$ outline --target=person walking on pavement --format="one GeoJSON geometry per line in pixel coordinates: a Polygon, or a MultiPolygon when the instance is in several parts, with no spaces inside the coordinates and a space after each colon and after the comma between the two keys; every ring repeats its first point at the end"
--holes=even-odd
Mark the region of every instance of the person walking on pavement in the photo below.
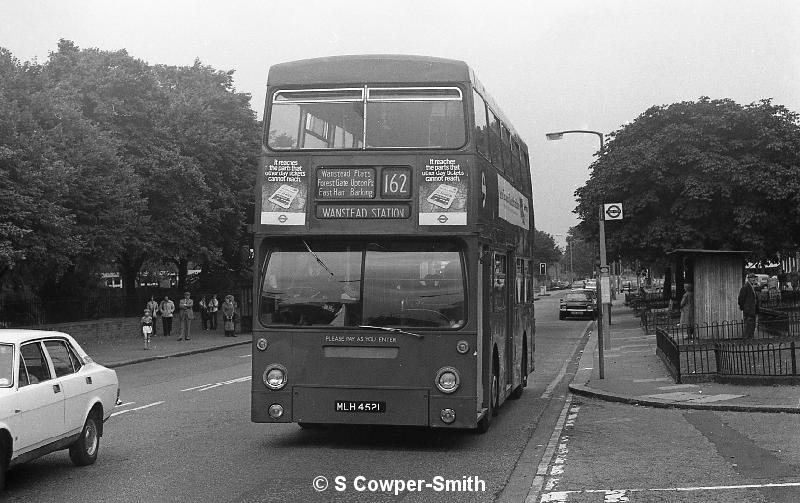
{"type": "Polygon", "coordinates": [[[183,340],[190,340],[189,336],[191,323],[194,316],[193,311],[193,306],[194,302],[191,298],[191,294],[188,291],[184,293],[184,298],[179,301],[179,309],[180,331],[178,341],[183,340]]]}
{"type": "Polygon", "coordinates": [[[236,305],[232,295],[227,295],[222,305],[223,321],[225,337],[236,337],[235,332],[235,327],[236,305]]]}
{"type": "Polygon", "coordinates": [[[152,323],[152,336],[157,336],[157,327],[158,317],[160,314],[159,307],[159,303],[155,299],[155,298],[152,294],[149,300],[146,305],[147,310],[151,313],[152,323]]]}
{"type": "Polygon", "coordinates": [[[755,285],[757,280],[755,273],[748,273],[746,277],[746,281],[739,292],[737,301],[740,309],[742,311],[744,323],[744,332],[743,337],[746,339],[752,339],[754,335],[756,322],[756,317],[758,313],[758,295],[755,290],[755,285]]]}
{"type": "Polygon", "coordinates": [[[167,337],[171,336],[171,333],[173,321],[173,315],[175,308],[174,302],[168,298],[170,297],[165,295],[164,300],[160,304],[159,308],[161,313],[163,325],[164,336],[167,337]]]}
{"type": "Polygon", "coordinates": [[[217,298],[217,294],[213,294],[207,305],[208,311],[209,322],[209,326],[210,330],[217,330],[217,314],[219,307],[219,302],[217,298]]]}
{"type": "Polygon", "coordinates": [[[680,303],[680,310],[681,314],[680,319],[680,326],[684,328],[687,332],[689,340],[694,340],[695,338],[693,330],[694,328],[694,303],[693,288],[692,284],[684,283],[684,289],[685,291],[680,303]]]}

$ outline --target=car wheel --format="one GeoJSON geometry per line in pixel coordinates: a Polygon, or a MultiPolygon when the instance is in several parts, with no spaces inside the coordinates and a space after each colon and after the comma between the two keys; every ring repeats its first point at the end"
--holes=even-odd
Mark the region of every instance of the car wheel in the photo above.
{"type": "Polygon", "coordinates": [[[99,449],[100,439],[96,415],[92,413],[88,416],[78,439],[70,446],[69,451],[70,458],[76,466],[84,466],[93,464],[96,461],[99,449]]]}

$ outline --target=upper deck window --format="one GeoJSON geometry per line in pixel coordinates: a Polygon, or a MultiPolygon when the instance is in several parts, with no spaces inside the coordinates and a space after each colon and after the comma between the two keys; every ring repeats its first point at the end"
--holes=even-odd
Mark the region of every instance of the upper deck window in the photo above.
{"type": "Polygon", "coordinates": [[[368,88],[360,89],[351,88],[343,89],[281,90],[273,94],[267,141],[269,148],[276,150],[330,149],[440,148],[459,148],[466,142],[463,98],[458,87],[410,87],[368,88]]]}

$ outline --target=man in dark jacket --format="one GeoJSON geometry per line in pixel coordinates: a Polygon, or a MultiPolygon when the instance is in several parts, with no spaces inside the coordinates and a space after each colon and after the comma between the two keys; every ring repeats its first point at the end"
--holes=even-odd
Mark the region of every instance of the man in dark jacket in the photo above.
{"type": "Polygon", "coordinates": [[[756,316],[758,312],[758,295],[755,290],[756,276],[752,273],[748,273],[747,278],[738,295],[738,304],[743,313],[744,327],[744,338],[749,339],[753,338],[756,322],[756,316]]]}

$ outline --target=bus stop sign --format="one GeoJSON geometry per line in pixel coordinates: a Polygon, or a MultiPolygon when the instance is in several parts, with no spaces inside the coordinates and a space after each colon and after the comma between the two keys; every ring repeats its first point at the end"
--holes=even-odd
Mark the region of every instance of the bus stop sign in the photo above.
{"type": "Polygon", "coordinates": [[[611,203],[609,204],[604,204],[604,220],[622,220],[623,218],[622,203],[611,203]]]}

